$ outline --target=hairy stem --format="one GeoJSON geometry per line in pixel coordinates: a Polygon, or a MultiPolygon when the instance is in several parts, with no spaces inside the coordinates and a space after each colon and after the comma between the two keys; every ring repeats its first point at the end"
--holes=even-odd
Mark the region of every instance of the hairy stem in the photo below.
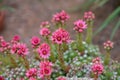
{"type": "Polygon", "coordinates": [[[88,21],[90,22],[87,22],[88,27],[87,30],[86,42],[89,44],[92,44],[92,39],[93,31],[92,27],[93,29],[93,21],[88,21]]]}
{"type": "Polygon", "coordinates": [[[13,65],[13,67],[17,67],[18,66],[15,60],[12,55],[8,53],[8,55],[10,58],[10,60],[13,65]]]}
{"type": "Polygon", "coordinates": [[[61,50],[61,45],[58,45],[58,59],[60,62],[61,67],[66,73],[67,69],[67,66],[65,65],[64,58],[63,54],[61,50]]]}
{"type": "Polygon", "coordinates": [[[77,45],[78,49],[81,53],[85,50],[84,49],[82,42],[82,33],[79,33],[78,36],[77,41],[77,45]]]}
{"type": "Polygon", "coordinates": [[[95,74],[94,76],[94,80],[98,80],[98,74],[95,74]]]}
{"type": "Polygon", "coordinates": [[[109,65],[111,55],[110,57],[110,51],[106,51],[106,53],[104,63],[105,65],[109,65]]]}
{"type": "Polygon", "coordinates": [[[25,68],[28,69],[29,69],[29,62],[26,57],[23,57],[24,63],[25,68]]]}

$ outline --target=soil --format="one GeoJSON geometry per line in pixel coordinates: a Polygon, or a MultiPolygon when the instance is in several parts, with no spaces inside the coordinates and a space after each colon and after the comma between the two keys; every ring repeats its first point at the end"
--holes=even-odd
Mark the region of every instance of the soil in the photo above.
{"type": "MultiPolygon", "coordinates": [[[[5,30],[1,32],[0,36],[1,35],[4,36],[6,40],[11,40],[12,37],[16,34],[20,35],[22,40],[28,44],[28,46],[30,42],[29,41],[32,36],[36,35],[37,36],[41,36],[39,35],[39,31],[40,27],[39,26],[42,21],[46,21],[46,20],[50,21],[52,17],[53,14],[61,10],[64,10],[68,12],[71,17],[68,23],[68,28],[67,30],[72,34],[72,38],[75,38],[75,33],[73,30],[73,22],[78,19],[82,17],[79,17],[84,14],[81,14],[81,10],[76,10],[78,11],[71,10],[77,8],[78,8],[79,5],[83,4],[84,0],[4,0],[3,4],[14,8],[14,10],[10,11],[6,11],[5,30]]],[[[108,16],[113,10],[113,5],[112,7],[111,3],[107,3],[105,6],[95,9],[94,11],[96,15],[96,17],[94,31],[98,29],[101,24],[108,16]]],[[[115,22],[113,22],[109,24],[107,28],[102,31],[101,33],[94,37],[94,41],[93,39],[94,44],[99,45],[102,53],[104,54],[103,45],[102,47],[103,42],[104,42],[109,39],[111,33],[114,26],[115,22]]],[[[120,33],[120,29],[119,29],[114,37],[113,41],[115,42],[115,46],[113,50],[112,49],[112,54],[111,54],[113,59],[118,60],[120,61],[120,39],[119,35],[120,33]]],[[[51,26],[52,30],[53,29],[55,28],[51,26]]]]}

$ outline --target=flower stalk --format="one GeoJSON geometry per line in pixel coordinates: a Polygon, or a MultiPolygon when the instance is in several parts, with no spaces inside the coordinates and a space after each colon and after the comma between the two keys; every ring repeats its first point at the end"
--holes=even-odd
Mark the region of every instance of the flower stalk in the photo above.
{"type": "Polygon", "coordinates": [[[8,55],[10,58],[11,62],[13,65],[13,67],[17,67],[17,64],[15,60],[11,54],[8,54],[8,55]]]}
{"type": "Polygon", "coordinates": [[[78,36],[77,41],[77,45],[78,49],[81,53],[85,50],[84,49],[82,42],[82,33],[79,33],[78,36]]]}
{"type": "Polygon", "coordinates": [[[88,26],[87,30],[87,34],[86,39],[87,44],[92,44],[92,40],[93,30],[93,21],[87,21],[87,26],[88,26]]]}
{"type": "Polygon", "coordinates": [[[110,57],[110,52],[111,51],[107,50],[105,56],[104,63],[105,65],[109,65],[111,56],[110,57]]]}
{"type": "Polygon", "coordinates": [[[22,57],[24,61],[24,65],[26,69],[29,69],[29,62],[26,57],[22,56],[24,57],[22,57]]]}
{"type": "Polygon", "coordinates": [[[104,62],[105,65],[109,65],[111,56],[110,57],[110,52],[113,47],[114,43],[111,41],[110,40],[106,41],[103,45],[104,45],[104,48],[106,51],[104,62]]]}
{"type": "Polygon", "coordinates": [[[98,74],[95,74],[94,76],[94,80],[98,80],[98,74]]]}
{"type": "Polygon", "coordinates": [[[64,71],[67,71],[67,66],[65,64],[64,58],[63,54],[61,50],[61,45],[59,43],[58,48],[58,59],[60,63],[61,67],[64,71]]]}

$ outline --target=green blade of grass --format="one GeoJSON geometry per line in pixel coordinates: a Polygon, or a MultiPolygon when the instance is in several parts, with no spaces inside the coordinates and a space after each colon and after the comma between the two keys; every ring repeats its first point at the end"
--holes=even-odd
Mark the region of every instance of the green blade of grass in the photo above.
{"type": "Polygon", "coordinates": [[[73,12],[77,11],[82,10],[81,12],[83,12],[87,10],[88,8],[89,10],[89,7],[97,0],[86,0],[84,3],[76,7],[74,7],[70,9],[68,9],[69,12],[73,12]]]}
{"type": "Polygon", "coordinates": [[[101,0],[103,1],[100,0],[100,4],[99,2],[98,7],[101,7],[102,6],[110,0],[101,0]]]}
{"type": "Polygon", "coordinates": [[[115,26],[115,28],[114,28],[110,37],[110,40],[112,40],[116,32],[120,26],[120,19],[115,26]]]}
{"type": "Polygon", "coordinates": [[[84,11],[88,9],[96,0],[87,0],[89,1],[85,2],[86,3],[81,6],[83,6],[82,10],[84,11]]]}
{"type": "Polygon", "coordinates": [[[119,7],[114,11],[113,11],[103,23],[100,27],[95,33],[94,36],[104,29],[105,28],[106,28],[108,24],[116,18],[120,13],[120,7],[119,7]]]}

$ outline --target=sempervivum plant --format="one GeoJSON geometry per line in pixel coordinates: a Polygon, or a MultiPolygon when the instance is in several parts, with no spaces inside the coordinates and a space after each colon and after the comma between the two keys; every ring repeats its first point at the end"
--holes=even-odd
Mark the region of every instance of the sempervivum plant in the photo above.
{"type": "Polygon", "coordinates": [[[120,74],[120,64],[117,62],[111,59],[110,54],[111,49],[113,48],[113,43],[110,41],[106,41],[108,42],[104,43],[104,47],[106,51],[105,57],[104,58],[104,54],[101,54],[98,47],[92,44],[92,35],[93,21],[95,17],[95,16],[91,11],[87,12],[85,12],[84,17],[83,19],[79,19],[72,24],[74,24],[73,29],[76,33],[77,36],[75,40],[71,40],[70,33],[65,29],[66,27],[66,23],[69,18],[69,15],[64,11],[59,12],[61,13],[57,13],[53,16],[52,21],[55,25],[56,29],[54,32],[50,31],[50,24],[48,21],[42,22],[40,26],[40,30],[39,34],[43,37],[44,41],[43,43],[40,38],[37,36],[33,36],[30,40],[32,49],[33,49],[31,53],[29,48],[28,50],[27,45],[21,41],[19,36],[17,35],[16,34],[10,42],[5,41],[3,37],[1,35],[0,38],[0,80],[51,80],[99,80],[97,79],[105,80],[119,80],[120,74]],[[82,33],[86,31],[87,28],[87,35],[85,41],[83,38],[84,34],[82,33]],[[31,57],[27,55],[31,55],[30,53],[34,54],[35,55],[31,57]]]}

